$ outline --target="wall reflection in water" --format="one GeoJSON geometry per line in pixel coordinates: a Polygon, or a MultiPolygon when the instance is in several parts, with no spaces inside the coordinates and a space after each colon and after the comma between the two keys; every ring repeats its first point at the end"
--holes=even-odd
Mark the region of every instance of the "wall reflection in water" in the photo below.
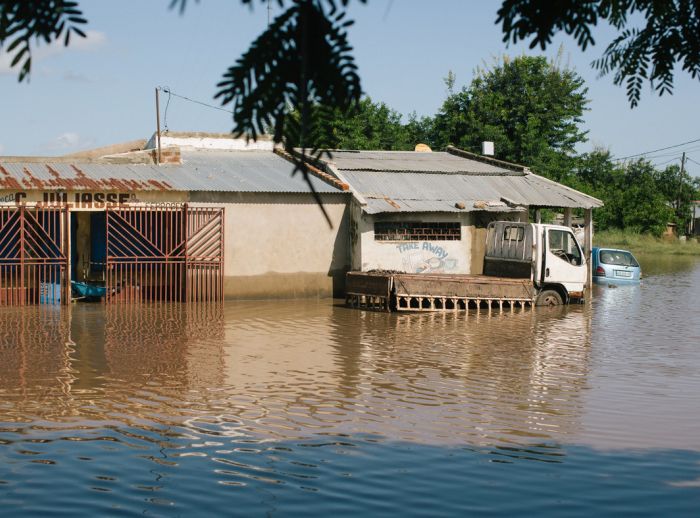
{"type": "Polygon", "coordinates": [[[590,313],[588,308],[445,314],[387,314],[364,312],[316,302],[251,302],[215,307],[153,306],[111,307],[85,305],[54,311],[40,308],[6,309],[0,316],[0,345],[3,361],[0,365],[0,422],[43,423],[50,427],[78,426],[82,428],[175,426],[184,435],[283,440],[323,434],[360,435],[431,444],[460,444],[481,445],[563,441],[580,429],[581,391],[586,388],[590,345],[590,313]]]}

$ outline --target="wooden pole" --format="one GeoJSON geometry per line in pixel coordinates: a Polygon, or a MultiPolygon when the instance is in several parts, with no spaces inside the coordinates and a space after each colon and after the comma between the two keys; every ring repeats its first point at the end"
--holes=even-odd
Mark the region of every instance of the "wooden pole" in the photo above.
{"type": "Polygon", "coordinates": [[[569,207],[565,208],[564,209],[564,226],[571,227],[572,223],[572,209],[569,207]]]}

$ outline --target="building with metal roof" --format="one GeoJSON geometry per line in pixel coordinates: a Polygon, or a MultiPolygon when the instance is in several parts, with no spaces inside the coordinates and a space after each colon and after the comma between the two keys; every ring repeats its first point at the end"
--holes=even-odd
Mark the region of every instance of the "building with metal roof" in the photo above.
{"type": "Polygon", "coordinates": [[[465,152],[449,148],[447,152],[337,151],[326,164],[349,184],[353,192],[357,194],[364,211],[370,214],[397,212],[455,212],[487,210],[499,212],[521,211],[526,207],[591,208],[603,206],[599,200],[558,183],[532,173],[525,167],[489,159],[468,158],[465,152]]]}
{"type": "Polygon", "coordinates": [[[600,200],[533,173],[527,167],[469,153],[449,146],[445,152],[368,151],[335,151],[323,163],[326,170],[348,185],[353,194],[352,211],[353,227],[352,268],[364,271],[376,269],[415,272],[482,273],[486,225],[493,220],[527,220],[529,208],[562,208],[570,219],[572,209],[590,210],[603,205],[600,200]]]}
{"type": "Polygon", "coordinates": [[[280,296],[327,296],[342,293],[346,271],[380,269],[414,272],[481,273],[487,223],[496,220],[527,220],[529,208],[563,208],[570,218],[572,209],[590,210],[601,205],[601,201],[532,173],[525,167],[449,148],[444,152],[333,151],[328,158],[310,163],[308,179],[294,169],[296,157],[274,147],[268,138],[253,142],[224,135],[197,133],[167,133],[146,143],[135,141],[60,157],[0,157],[0,301],[37,297],[43,280],[32,286],[16,286],[18,261],[37,255],[37,266],[51,261],[73,281],[107,283],[108,293],[121,297],[199,296],[179,290],[178,285],[201,287],[205,296],[220,281],[222,296],[241,298],[280,296]],[[219,271],[213,266],[215,259],[221,261],[219,271]],[[176,263],[186,265],[173,274],[176,263]]]}
{"type": "MultiPolygon", "coordinates": [[[[180,151],[180,162],[157,165],[150,163],[123,163],[83,162],[76,160],[58,162],[52,159],[41,160],[37,158],[30,160],[0,159],[0,189],[6,190],[79,191],[91,190],[144,191],[275,193],[292,193],[305,194],[309,192],[309,186],[300,173],[293,176],[294,166],[290,161],[270,151],[255,151],[241,152],[235,151],[190,149],[180,151]]],[[[310,180],[317,193],[342,193],[341,187],[312,176],[310,180]]]]}
{"type": "Polygon", "coordinates": [[[161,150],[147,146],[140,150],[137,141],[62,157],[0,157],[0,305],[5,301],[36,301],[47,288],[46,275],[62,286],[67,278],[74,282],[108,287],[106,298],[166,298],[175,300],[208,297],[213,293],[233,298],[324,296],[340,293],[345,273],[349,268],[349,203],[351,196],[347,186],[336,178],[313,167],[306,180],[289,157],[273,148],[270,141],[251,143],[225,135],[179,133],[161,136],[161,150]],[[14,263],[37,255],[37,267],[14,263]],[[17,274],[28,267],[33,281],[17,274]],[[52,261],[54,266],[42,269],[41,262],[52,261]],[[200,291],[183,293],[180,286],[200,291]],[[214,267],[220,258],[220,270],[214,267]]]}

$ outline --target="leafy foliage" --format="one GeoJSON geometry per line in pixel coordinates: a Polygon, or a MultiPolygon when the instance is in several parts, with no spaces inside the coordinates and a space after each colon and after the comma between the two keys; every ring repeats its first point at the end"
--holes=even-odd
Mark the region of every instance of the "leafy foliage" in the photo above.
{"type": "Polygon", "coordinates": [[[595,43],[590,29],[602,20],[606,20],[619,31],[619,35],[608,45],[603,55],[592,64],[602,75],[613,73],[615,85],[626,85],[628,99],[632,108],[639,104],[643,83],[649,81],[660,95],[672,92],[675,66],[679,65],[694,78],[700,78],[700,3],[696,0],[557,0],[503,0],[496,23],[501,23],[505,41],[515,42],[532,37],[530,47],[540,46],[544,50],[555,34],[561,31],[573,36],[583,50],[595,43]],[[631,26],[638,17],[645,20],[641,27],[631,26]]]}
{"type": "Polygon", "coordinates": [[[271,24],[252,44],[248,51],[225,73],[216,96],[224,105],[232,103],[236,133],[255,137],[267,128],[273,128],[275,141],[281,142],[285,134],[286,115],[291,109],[300,112],[298,134],[301,148],[311,147],[313,143],[306,140],[312,132],[304,126],[311,122],[310,111],[314,105],[333,107],[345,112],[356,106],[361,96],[360,81],[345,29],[353,23],[345,20],[345,11],[337,12],[333,1],[329,12],[321,0],[294,0],[289,8],[275,19],[271,24]]]}
{"type": "Polygon", "coordinates": [[[345,13],[334,0],[293,0],[290,7],[275,19],[251,46],[225,74],[216,96],[224,105],[232,104],[236,135],[245,134],[254,139],[262,132],[272,129],[275,142],[283,142],[290,152],[294,143],[303,150],[301,154],[292,154],[296,159],[295,173],[300,170],[314,194],[313,186],[308,176],[308,149],[312,160],[319,158],[323,153],[318,136],[322,134],[319,125],[324,122],[327,110],[315,110],[316,105],[345,113],[352,112],[359,102],[361,94],[360,80],[345,30],[354,22],[345,19],[345,13]],[[296,112],[299,117],[288,117],[289,112],[296,112]]]}
{"type": "Polygon", "coordinates": [[[595,215],[597,227],[602,230],[617,229],[625,229],[640,233],[649,233],[659,236],[665,230],[667,222],[676,223],[681,233],[687,226],[690,216],[690,202],[697,193],[695,182],[685,172],[682,176],[677,165],[670,166],[663,170],[658,170],[649,162],[642,159],[626,164],[620,164],[613,161],[608,151],[599,150],[579,156],[576,173],[568,184],[574,187],[604,200],[605,206],[597,210],[595,215]]]}
{"type": "MultiPolygon", "coordinates": [[[[415,116],[409,120],[409,124],[403,125],[401,114],[389,107],[384,103],[374,103],[368,96],[360,101],[357,108],[345,113],[337,109],[331,109],[315,106],[312,111],[312,127],[319,131],[312,138],[316,146],[322,149],[385,150],[413,150],[415,145],[414,125],[415,116]]],[[[293,112],[292,117],[297,120],[300,116],[298,112],[293,112]]],[[[295,145],[299,141],[294,137],[291,143],[295,145]]]]}
{"type": "Polygon", "coordinates": [[[479,154],[481,142],[486,140],[495,142],[497,158],[530,166],[538,172],[555,180],[562,180],[573,168],[572,156],[578,143],[585,141],[586,133],[579,128],[588,102],[583,79],[572,70],[561,67],[543,57],[520,56],[513,59],[505,57],[490,69],[480,70],[470,85],[448,96],[433,123],[431,145],[440,148],[450,144],[479,154]]]}
{"type": "Polygon", "coordinates": [[[74,1],[60,0],[0,0],[0,49],[6,45],[5,52],[14,54],[10,67],[20,65],[18,78],[20,82],[28,78],[31,68],[31,44],[42,41],[47,44],[62,40],[65,46],[69,45],[72,33],[83,37],[87,36],[80,27],[87,22],[78,8],[78,3],[74,1]]]}

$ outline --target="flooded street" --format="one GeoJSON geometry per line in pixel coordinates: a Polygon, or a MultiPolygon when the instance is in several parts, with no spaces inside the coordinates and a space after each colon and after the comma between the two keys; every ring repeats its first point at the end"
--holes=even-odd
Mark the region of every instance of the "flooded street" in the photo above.
{"type": "Polygon", "coordinates": [[[338,301],[229,302],[222,308],[187,310],[180,306],[109,307],[82,303],[69,308],[0,309],[0,502],[4,516],[69,515],[321,515],[394,514],[435,516],[465,514],[535,514],[590,516],[592,512],[636,515],[694,515],[700,507],[700,322],[696,305],[700,289],[700,261],[680,257],[657,261],[640,257],[646,275],[640,287],[596,287],[593,304],[563,308],[441,314],[386,314],[347,309],[338,301]]]}

